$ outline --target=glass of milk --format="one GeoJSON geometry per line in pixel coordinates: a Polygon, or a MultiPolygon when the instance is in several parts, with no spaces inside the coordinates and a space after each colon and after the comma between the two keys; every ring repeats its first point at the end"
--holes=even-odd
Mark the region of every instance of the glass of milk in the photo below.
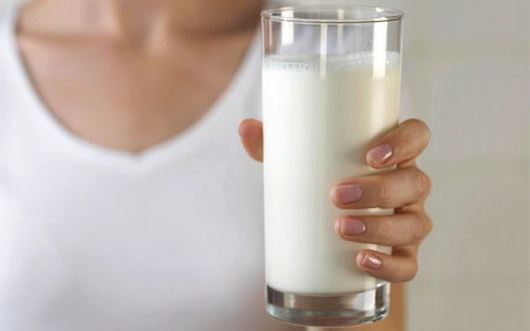
{"type": "Polygon", "coordinates": [[[336,326],[355,325],[377,321],[385,317],[389,310],[389,284],[360,272],[356,267],[355,255],[361,248],[390,252],[389,248],[367,244],[359,244],[343,240],[334,232],[334,220],[341,215],[392,214],[392,210],[375,209],[357,210],[341,210],[333,206],[328,193],[336,183],[349,177],[376,173],[364,162],[368,143],[398,125],[401,72],[401,33],[402,15],[401,11],[372,7],[358,7],[344,4],[304,5],[265,10],[262,14],[263,50],[264,185],[265,193],[265,231],[267,311],[271,316],[290,323],[315,326],[336,326]]]}

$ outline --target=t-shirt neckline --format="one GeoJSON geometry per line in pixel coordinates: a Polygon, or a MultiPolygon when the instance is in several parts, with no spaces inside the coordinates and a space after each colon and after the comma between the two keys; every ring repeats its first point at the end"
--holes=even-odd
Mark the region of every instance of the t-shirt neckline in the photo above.
{"type": "Polygon", "coordinates": [[[218,125],[220,121],[230,120],[229,111],[237,106],[239,100],[251,86],[250,81],[256,73],[255,67],[257,59],[259,59],[258,34],[254,36],[243,58],[239,67],[224,90],[205,114],[198,120],[183,131],[164,141],[147,149],[140,153],[132,153],[112,149],[96,144],[76,135],[61,124],[50,112],[41,97],[36,91],[28,72],[22,55],[19,50],[16,38],[17,20],[20,4],[13,4],[7,10],[7,16],[4,20],[5,47],[6,55],[5,61],[9,61],[7,68],[11,68],[20,90],[28,104],[20,110],[26,114],[27,120],[33,121],[49,134],[71,154],[93,162],[110,164],[136,170],[142,170],[149,169],[163,163],[168,159],[182,157],[202,144],[207,143],[213,131],[218,125]]]}

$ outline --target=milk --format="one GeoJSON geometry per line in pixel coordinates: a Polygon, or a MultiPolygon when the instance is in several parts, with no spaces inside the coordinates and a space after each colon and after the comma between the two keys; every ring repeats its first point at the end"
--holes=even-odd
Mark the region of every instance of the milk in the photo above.
{"type": "Polygon", "coordinates": [[[383,57],[373,57],[371,53],[360,53],[349,56],[318,58],[295,58],[270,56],[265,59],[263,73],[264,153],[266,280],[268,285],[279,291],[303,294],[333,294],[357,292],[374,288],[378,281],[357,270],[355,262],[355,254],[360,248],[383,249],[374,245],[358,244],[342,240],[334,230],[334,220],[342,214],[388,214],[393,211],[377,209],[350,211],[336,209],[329,198],[329,192],[333,185],[348,177],[371,174],[376,171],[365,164],[366,145],[374,138],[388,131],[397,125],[400,99],[400,56],[391,52],[383,57]]]}

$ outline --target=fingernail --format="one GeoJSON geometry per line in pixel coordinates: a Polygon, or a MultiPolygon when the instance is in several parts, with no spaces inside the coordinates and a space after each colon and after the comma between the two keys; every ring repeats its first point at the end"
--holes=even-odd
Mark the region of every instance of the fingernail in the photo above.
{"type": "Polygon", "coordinates": [[[366,225],[360,219],[348,217],[345,217],[340,220],[340,225],[339,229],[341,234],[348,236],[355,235],[359,235],[365,232],[366,230],[366,225]]]}
{"type": "Polygon", "coordinates": [[[382,260],[378,257],[371,253],[366,252],[358,254],[357,258],[357,262],[361,267],[372,270],[377,270],[381,268],[382,264],[382,260]]]}
{"type": "Polygon", "coordinates": [[[383,165],[392,155],[393,151],[391,146],[387,144],[382,144],[370,150],[367,155],[367,160],[369,164],[378,165],[383,165]]]}
{"type": "Polygon", "coordinates": [[[342,204],[346,204],[351,203],[357,201],[361,198],[362,191],[359,185],[351,184],[341,184],[343,185],[336,186],[333,190],[334,195],[337,202],[342,204]]]}

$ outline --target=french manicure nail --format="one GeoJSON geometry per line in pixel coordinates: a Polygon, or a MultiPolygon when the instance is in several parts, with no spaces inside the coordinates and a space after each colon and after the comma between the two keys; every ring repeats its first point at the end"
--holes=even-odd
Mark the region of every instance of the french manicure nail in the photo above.
{"type": "Polygon", "coordinates": [[[334,194],[337,202],[344,204],[352,203],[359,200],[362,194],[362,191],[359,185],[353,184],[342,184],[334,188],[334,194]]]}
{"type": "Polygon", "coordinates": [[[355,235],[359,235],[365,232],[366,230],[366,226],[363,221],[360,220],[360,219],[348,217],[349,218],[342,218],[340,224],[340,233],[347,236],[355,235]]]}
{"type": "Polygon", "coordinates": [[[386,144],[382,144],[370,150],[367,155],[367,160],[369,164],[378,165],[382,165],[388,160],[389,160],[393,153],[392,147],[390,145],[386,144]]]}
{"type": "Polygon", "coordinates": [[[358,260],[359,264],[363,267],[367,269],[373,270],[377,270],[381,268],[382,264],[382,260],[380,258],[373,254],[365,252],[360,258],[360,262],[358,258],[358,260]]]}

